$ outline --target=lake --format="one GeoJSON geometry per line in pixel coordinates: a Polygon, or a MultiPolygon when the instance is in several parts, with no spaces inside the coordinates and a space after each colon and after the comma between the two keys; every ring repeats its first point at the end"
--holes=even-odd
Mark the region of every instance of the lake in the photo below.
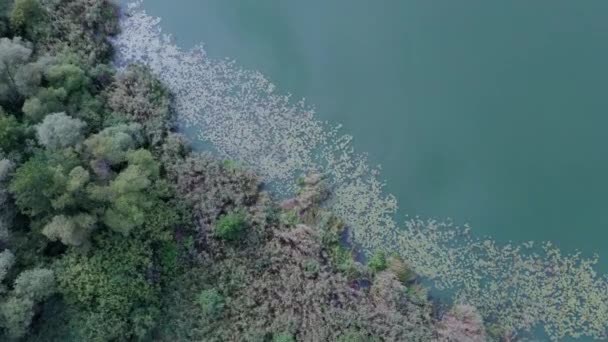
{"type": "Polygon", "coordinates": [[[260,71],[282,91],[315,105],[317,118],[344,125],[343,131],[354,136],[356,150],[369,153],[370,163],[382,165],[382,177],[387,183],[387,190],[399,200],[400,213],[442,219],[450,217],[457,223],[470,223],[475,234],[503,241],[551,240],[565,251],[581,250],[585,255],[600,254],[600,270],[608,272],[608,255],[604,247],[608,232],[608,155],[605,150],[608,122],[608,67],[608,1],[513,1],[500,3],[484,1],[313,0],[305,1],[263,0],[183,0],[177,1],[145,0],[144,7],[152,15],[162,17],[163,32],[173,34],[178,45],[188,48],[202,42],[211,57],[235,59],[241,67],[260,71]]]}

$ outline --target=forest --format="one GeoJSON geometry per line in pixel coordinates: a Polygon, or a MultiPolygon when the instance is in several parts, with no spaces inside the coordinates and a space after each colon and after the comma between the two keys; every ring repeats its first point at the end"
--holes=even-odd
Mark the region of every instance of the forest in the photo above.
{"type": "Polygon", "coordinates": [[[462,303],[447,305],[432,298],[405,259],[378,251],[362,263],[354,247],[343,241],[348,227],[322,204],[330,191],[319,174],[305,174],[299,179],[296,197],[278,202],[263,186],[259,178],[237,161],[219,159],[209,152],[192,150],[174,125],[171,92],[144,66],[134,64],[119,70],[113,64],[111,37],[119,32],[120,7],[110,0],[0,0],[0,340],[35,341],[422,341],[482,341],[509,337],[498,325],[486,325],[474,307],[462,303]]]}

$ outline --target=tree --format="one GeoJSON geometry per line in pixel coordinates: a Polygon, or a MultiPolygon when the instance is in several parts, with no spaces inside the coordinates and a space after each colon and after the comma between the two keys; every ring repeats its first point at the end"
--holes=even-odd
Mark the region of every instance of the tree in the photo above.
{"type": "Polygon", "coordinates": [[[28,64],[22,68],[23,72],[19,73],[19,78],[17,84],[21,86],[23,94],[27,91],[30,97],[26,99],[22,109],[27,119],[31,122],[40,122],[47,114],[55,112],[64,112],[73,117],[83,120],[91,127],[100,127],[103,120],[103,106],[99,96],[92,93],[93,88],[92,81],[82,67],[76,64],[73,55],[62,55],[53,59],[41,58],[36,62],[28,64]],[[40,84],[44,84],[43,88],[35,87],[40,84]]]}
{"type": "Polygon", "coordinates": [[[23,128],[19,123],[14,116],[6,114],[0,107],[0,151],[4,151],[5,153],[9,153],[15,150],[20,147],[23,140],[24,135],[23,128]]]}
{"type": "MultiPolygon", "coordinates": [[[[9,234],[9,230],[15,215],[14,207],[9,195],[8,188],[9,179],[10,175],[14,169],[14,163],[7,159],[0,159],[0,242],[7,241],[9,234]]],[[[2,279],[0,275],[0,283],[2,279]]]]}
{"type": "Polygon", "coordinates": [[[36,27],[40,26],[44,18],[44,10],[37,0],[15,0],[10,17],[10,22],[13,29],[18,34],[27,36],[29,38],[37,38],[36,36],[41,33],[36,27]]]}
{"type": "Polygon", "coordinates": [[[18,70],[28,62],[32,54],[31,44],[24,42],[19,36],[12,39],[4,38],[0,38],[0,101],[15,105],[21,98],[18,89],[15,79],[18,70]]]}
{"type": "Polygon", "coordinates": [[[198,295],[197,301],[200,306],[201,310],[203,314],[211,319],[215,319],[219,318],[222,313],[224,309],[225,303],[224,297],[215,289],[207,289],[209,290],[204,290],[198,295]]]}
{"type": "Polygon", "coordinates": [[[27,120],[32,123],[37,123],[43,120],[47,114],[55,112],[60,112],[66,109],[64,103],[66,100],[68,95],[64,88],[55,89],[53,88],[41,88],[34,97],[30,97],[26,99],[22,107],[22,110],[27,120]]]}
{"type": "Polygon", "coordinates": [[[0,36],[4,36],[8,33],[9,29],[9,21],[10,11],[12,7],[13,1],[11,0],[7,0],[5,1],[0,1],[0,36]]]}
{"type": "Polygon", "coordinates": [[[15,201],[17,205],[24,213],[34,216],[53,210],[50,195],[56,193],[54,185],[54,171],[48,167],[47,158],[43,155],[37,154],[17,169],[9,187],[10,192],[14,195],[15,201]]]}
{"type": "Polygon", "coordinates": [[[6,249],[0,253],[0,294],[4,294],[6,291],[6,287],[2,283],[6,277],[9,271],[14,264],[15,260],[14,254],[10,250],[6,249]]]}
{"type": "Polygon", "coordinates": [[[55,276],[52,270],[40,268],[42,269],[34,269],[21,272],[14,283],[13,295],[20,297],[26,297],[31,299],[36,302],[44,300],[54,293],[56,290],[55,276]]]}
{"type": "Polygon", "coordinates": [[[128,151],[137,148],[141,143],[141,137],[140,132],[141,126],[137,124],[123,124],[106,128],[100,132],[89,137],[84,143],[93,157],[98,160],[103,160],[113,165],[126,161],[128,151]]]}
{"type": "Polygon", "coordinates": [[[108,189],[109,199],[111,206],[106,211],[103,217],[104,223],[114,230],[128,236],[131,229],[140,226],[144,223],[146,215],[146,211],[150,209],[154,202],[154,198],[148,190],[159,175],[159,169],[150,152],[143,149],[126,153],[126,158],[130,164],[110,183],[108,189]]]}
{"type": "Polygon", "coordinates": [[[89,237],[95,226],[97,220],[94,216],[87,214],[79,214],[72,217],[61,215],[53,217],[52,221],[45,226],[42,231],[42,234],[52,241],[60,240],[63,244],[76,247],[86,247],[89,243],[89,237]]]}
{"type": "Polygon", "coordinates": [[[19,338],[24,336],[35,314],[37,304],[49,298],[56,290],[56,285],[54,273],[48,269],[38,268],[21,272],[14,283],[14,288],[7,297],[0,304],[0,326],[4,327],[8,332],[9,336],[15,338],[19,338]]]}
{"type": "Polygon", "coordinates": [[[38,139],[41,144],[50,149],[60,149],[74,145],[83,140],[83,129],[85,128],[86,124],[80,120],[72,118],[64,113],[62,112],[48,115],[45,117],[42,123],[36,125],[36,130],[38,139]]]}
{"type": "Polygon", "coordinates": [[[83,313],[83,318],[78,324],[82,330],[82,340],[93,341],[127,340],[146,333],[136,330],[146,326],[145,321],[156,320],[158,301],[158,285],[150,275],[153,274],[152,247],[147,243],[134,239],[126,239],[122,236],[111,232],[105,232],[95,236],[93,240],[92,252],[86,254],[71,250],[57,263],[60,290],[71,306],[83,313]]]}
{"type": "Polygon", "coordinates": [[[50,214],[59,209],[76,208],[83,204],[73,191],[68,191],[68,182],[70,182],[70,171],[79,166],[80,160],[71,150],[52,152],[38,152],[16,170],[14,176],[9,185],[9,190],[13,195],[17,206],[22,212],[31,216],[36,216],[44,214],[50,214]]]}
{"type": "Polygon", "coordinates": [[[384,271],[387,267],[387,262],[385,253],[382,251],[377,251],[371,258],[368,263],[368,267],[373,270],[377,272],[384,271]]]}
{"type": "Polygon", "coordinates": [[[226,240],[235,240],[239,238],[241,234],[247,226],[246,218],[245,214],[241,211],[233,211],[223,216],[216,222],[214,232],[215,236],[221,239],[226,240]]]}
{"type": "Polygon", "coordinates": [[[65,89],[68,94],[72,94],[78,92],[86,91],[90,83],[90,81],[85,72],[85,71],[76,65],[70,63],[69,60],[64,63],[52,65],[46,70],[45,75],[50,87],[58,89],[59,88],[65,89]]]}

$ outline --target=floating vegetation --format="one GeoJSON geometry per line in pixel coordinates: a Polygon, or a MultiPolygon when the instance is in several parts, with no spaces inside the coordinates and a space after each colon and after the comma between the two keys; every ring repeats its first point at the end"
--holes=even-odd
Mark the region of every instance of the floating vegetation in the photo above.
{"type": "Polygon", "coordinates": [[[117,49],[117,64],[141,63],[150,67],[173,92],[179,121],[198,131],[198,138],[210,144],[224,158],[241,162],[286,196],[293,189],[290,185],[302,172],[317,171],[323,173],[332,188],[331,209],[351,226],[351,234],[356,243],[369,250],[384,249],[388,255],[397,253],[420,274],[432,280],[438,288],[451,290],[455,295],[455,301],[465,302],[478,308],[486,320],[497,323],[507,331],[527,330],[541,323],[550,338],[556,340],[566,336],[603,338],[608,327],[608,278],[593,271],[598,258],[589,259],[577,254],[564,255],[550,243],[513,245],[500,245],[491,240],[476,239],[468,233],[469,229],[456,227],[451,223],[416,218],[407,220],[402,228],[396,222],[397,202],[394,196],[385,193],[385,184],[379,180],[379,169],[370,166],[365,155],[355,152],[350,144],[352,137],[342,134],[339,128],[317,120],[312,107],[275,91],[275,86],[259,72],[242,69],[233,61],[208,58],[202,46],[186,51],[176,46],[171,37],[162,33],[159,18],[149,16],[141,7],[141,1],[128,6],[126,15],[122,19],[122,33],[114,42],[117,49]]]}

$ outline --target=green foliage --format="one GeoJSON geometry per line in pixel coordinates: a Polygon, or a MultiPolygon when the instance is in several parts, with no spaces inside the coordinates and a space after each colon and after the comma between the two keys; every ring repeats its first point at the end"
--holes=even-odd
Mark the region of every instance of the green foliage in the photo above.
{"type": "Polygon", "coordinates": [[[282,224],[288,226],[294,226],[300,222],[300,218],[297,209],[291,209],[289,210],[283,210],[280,214],[280,215],[279,219],[282,224]]]}
{"type": "Polygon", "coordinates": [[[11,175],[14,169],[14,163],[8,159],[0,159],[0,242],[6,242],[9,237],[9,231],[12,226],[16,212],[12,200],[8,191],[8,186],[11,175]]]}
{"type": "Polygon", "coordinates": [[[46,299],[56,291],[55,277],[53,271],[46,269],[34,269],[32,270],[27,270],[20,273],[14,283],[13,295],[18,297],[29,298],[36,302],[46,299]]]}
{"type": "Polygon", "coordinates": [[[103,217],[103,222],[115,231],[128,235],[133,228],[141,226],[144,222],[146,216],[146,212],[153,206],[154,197],[149,194],[148,190],[159,175],[159,169],[150,152],[146,150],[140,149],[140,150],[128,152],[125,156],[129,163],[128,167],[121,172],[110,184],[108,189],[110,198],[111,206],[106,211],[103,217]]]}
{"type": "Polygon", "coordinates": [[[17,205],[23,212],[31,216],[35,216],[52,210],[52,204],[51,199],[58,194],[58,190],[54,183],[54,179],[55,172],[48,166],[48,158],[42,154],[37,154],[30,159],[17,169],[10,185],[10,190],[14,197],[17,205]]]}
{"type": "Polygon", "coordinates": [[[233,211],[219,218],[215,224],[214,232],[215,236],[221,239],[230,241],[238,239],[247,227],[246,215],[241,211],[233,211]]]}
{"type": "Polygon", "coordinates": [[[355,276],[358,272],[356,265],[353,259],[352,251],[340,245],[336,245],[330,249],[330,253],[334,265],[336,266],[337,270],[343,273],[349,277],[355,276]]]}
{"type": "Polygon", "coordinates": [[[374,271],[379,272],[383,271],[388,267],[385,253],[382,251],[377,251],[370,259],[368,262],[368,267],[374,271]]]}
{"type": "Polygon", "coordinates": [[[80,162],[72,150],[65,150],[55,153],[38,152],[31,158],[17,169],[9,187],[17,205],[22,212],[32,216],[36,216],[52,213],[56,210],[75,208],[83,204],[77,193],[68,191],[68,183],[73,181],[70,177],[70,173],[80,162]]]}
{"type": "Polygon", "coordinates": [[[57,89],[64,89],[69,94],[73,94],[85,91],[88,89],[89,83],[90,81],[85,72],[77,65],[66,63],[56,64],[51,66],[46,70],[45,75],[50,87],[57,89]]]}
{"type": "Polygon", "coordinates": [[[36,38],[36,35],[40,33],[38,28],[43,20],[45,15],[44,10],[38,1],[39,0],[15,0],[13,6],[10,17],[11,28],[20,35],[25,35],[30,38],[36,38]]]}
{"type": "Polygon", "coordinates": [[[21,83],[29,83],[29,91],[31,95],[25,102],[22,108],[26,118],[31,122],[36,123],[41,121],[47,114],[55,112],[65,112],[72,117],[80,119],[85,122],[91,127],[99,127],[103,119],[103,107],[100,97],[95,92],[92,81],[83,68],[74,61],[71,55],[63,55],[47,61],[42,60],[29,64],[22,69],[36,72],[37,77],[31,77],[22,81],[21,83]],[[33,87],[42,84],[46,87],[33,87]]]}
{"type": "Polygon", "coordinates": [[[0,301],[0,327],[4,327],[7,331],[9,336],[13,338],[19,338],[24,336],[27,332],[30,324],[36,312],[36,304],[45,300],[53,294],[56,286],[54,273],[50,270],[46,269],[34,269],[21,272],[14,283],[14,288],[4,300],[0,301]]]}
{"type": "Polygon", "coordinates": [[[34,315],[33,308],[35,304],[31,298],[23,297],[16,297],[12,296],[0,303],[0,326],[4,327],[7,331],[9,336],[13,338],[18,338],[22,337],[27,333],[27,329],[34,315]]]}
{"type": "Polygon", "coordinates": [[[20,37],[16,37],[12,39],[4,38],[0,38],[0,103],[12,105],[16,104],[21,98],[16,81],[16,76],[21,68],[28,62],[32,54],[32,50],[31,45],[25,42],[20,37]]]}
{"type": "Polygon", "coordinates": [[[228,170],[233,171],[238,171],[243,170],[243,166],[238,161],[230,160],[224,160],[223,163],[224,167],[228,170]]]}
{"type": "Polygon", "coordinates": [[[136,148],[141,145],[140,130],[139,124],[132,124],[128,125],[124,124],[106,128],[100,132],[87,138],[84,143],[94,158],[106,161],[113,165],[126,161],[128,151],[136,148]]]}
{"type": "Polygon", "coordinates": [[[10,22],[10,11],[11,9],[13,4],[13,0],[8,0],[4,1],[0,1],[0,36],[4,36],[8,33],[10,25],[9,20],[10,22]]]}
{"type": "Polygon", "coordinates": [[[63,244],[71,246],[80,247],[88,246],[89,237],[96,223],[96,218],[88,214],[79,214],[70,218],[63,215],[56,216],[42,229],[42,234],[52,241],[60,240],[63,244]]]}
{"type": "Polygon", "coordinates": [[[95,238],[92,248],[94,252],[84,254],[74,251],[68,252],[57,265],[60,288],[66,299],[86,314],[87,319],[81,327],[84,338],[100,341],[115,339],[122,340],[142,335],[142,327],[157,315],[158,295],[158,288],[154,281],[148,278],[153,267],[152,250],[148,244],[111,233],[104,233],[95,238]]]}
{"type": "Polygon", "coordinates": [[[13,254],[10,250],[6,249],[0,253],[0,294],[7,292],[6,288],[2,283],[6,277],[9,271],[13,266],[15,262],[15,258],[13,254]]]}
{"type": "Polygon", "coordinates": [[[59,149],[68,147],[76,144],[83,140],[83,130],[87,124],[78,119],[74,119],[63,113],[56,113],[48,115],[44,118],[43,122],[36,126],[36,130],[38,139],[41,144],[50,149],[59,149]]]}
{"type": "Polygon", "coordinates": [[[217,289],[207,289],[209,290],[204,290],[197,296],[197,301],[203,314],[212,319],[216,319],[220,317],[223,312],[225,304],[224,298],[217,289]]]}
{"type": "Polygon", "coordinates": [[[285,332],[282,333],[274,334],[272,341],[275,342],[296,342],[296,341],[292,334],[285,332]]]}
{"type": "Polygon", "coordinates": [[[0,151],[4,151],[5,153],[9,153],[19,148],[22,148],[22,144],[24,139],[24,131],[22,126],[17,120],[14,116],[5,114],[0,107],[0,151]]]}
{"type": "Polygon", "coordinates": [[[31,97],[25,100],[22,110],[26,119],[31,122],[36,123],[42,121],[47,114],[64,110],[66,106],[64,104],[68,95],[65,89],[44,88],[39,90],[35,97],[31,97]]]}

